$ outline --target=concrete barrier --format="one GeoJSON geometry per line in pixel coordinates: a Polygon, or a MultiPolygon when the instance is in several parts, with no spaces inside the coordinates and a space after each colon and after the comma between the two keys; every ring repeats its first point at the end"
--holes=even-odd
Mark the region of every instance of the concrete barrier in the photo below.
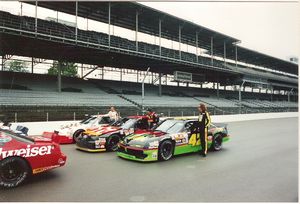
{"type": "MultiPolygon", "coordinates": [[[[269,119],[276,118],[281,118],[298,117],[298,112],[284,112],[282,113],[260,113],[246,114],[224,115],[215,115],[211,116],[212,123],[213,122],[219,123],[230,122],[244,121],[255,120],[269,119]]],[[[30,122],[16,123],[12,123],[12,129],[16,128],[17,125],[20,125],[25,126],[29,128],[29,134],[32,135],[39,135],[44,131],[52,131],[59,128],[62,125],[66,125],[71,123],[78,122],[79,121],[54,121],[52,122],[30,122]]],[[[190,117],[192,118],[196,118],[198,117],[192,116],[190,117]]]]}

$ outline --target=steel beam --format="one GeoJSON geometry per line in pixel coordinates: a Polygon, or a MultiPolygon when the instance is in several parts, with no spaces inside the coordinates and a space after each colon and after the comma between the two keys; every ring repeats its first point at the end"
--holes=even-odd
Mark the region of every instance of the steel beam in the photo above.
{"type": "Polygon", "coordinates": [[[94,71],[100,67],[97,66],[83,76],[82,78],[84,78],[90,74],[94,71]]]}
{"type": "Polygon", "coordinates": [[[158,84],[159,90],[158,95],[161,96],[162,96],[162,92],[161,79],[162,75],[163,74],[159,73],[159,86],[158,84]]]}

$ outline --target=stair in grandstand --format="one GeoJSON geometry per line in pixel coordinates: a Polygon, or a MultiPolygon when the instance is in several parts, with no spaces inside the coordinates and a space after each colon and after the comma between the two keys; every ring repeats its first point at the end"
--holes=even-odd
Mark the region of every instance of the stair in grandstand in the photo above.
{"type": "Polygon", "coordinates": [[[142,110],[142,105],[141,105],[130,99],[122,95],[118,94],[119,97],[131,103],[139,109],[142,110]]]}

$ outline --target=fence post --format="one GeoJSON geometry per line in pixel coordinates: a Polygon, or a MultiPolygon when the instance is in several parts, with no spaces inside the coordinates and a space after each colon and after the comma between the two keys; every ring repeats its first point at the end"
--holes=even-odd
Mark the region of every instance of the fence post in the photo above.
{"type": "Polygon", "coordinates": [[[195,111],[193,111],[193,115],[195,116],[195,111]]]}
{"type": "Polygon", "coordinates": [[[49,115],[47,111],[46,113],[46,119],[47,123],[49,119],[49,115]]]}
{"type": "Polygon", "coordinates": [[[216,109],[214,107],[214,115],[216,115],[216,109]]]}
{"type": "Polygon", "coordinates": [[[182,115],[183,118],[183,111],[181,111],[182,115]]]}
{"type": "Polygon", "coordinates": [[[17,112],[15,112],[15,124],[17,121],[17,112]]]}
{"type": "Polygon", "coordinates": [[[76,112],[74,112],[73,115],[73,119],[75,122],[76,118],[76,112]]]}
{"type": "Polygon", "coordinates": [[[168,117],[170,117],[170,110],[168,110],[168,117]]]}

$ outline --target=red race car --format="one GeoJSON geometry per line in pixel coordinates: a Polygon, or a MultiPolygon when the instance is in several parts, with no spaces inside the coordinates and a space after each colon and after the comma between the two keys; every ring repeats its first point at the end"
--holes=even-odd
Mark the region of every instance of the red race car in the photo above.
{"type": "Polygon", "coordinates": [[[11,131],[7,130],[0,130],[0,186],[9,188],[18,186],[30,175],[39,173],[58,167],[65,165],[66,161],[66,156],[61,152],[59,144],[56,143],[49,139],[41,137],[23,137],[11,131]]]}

